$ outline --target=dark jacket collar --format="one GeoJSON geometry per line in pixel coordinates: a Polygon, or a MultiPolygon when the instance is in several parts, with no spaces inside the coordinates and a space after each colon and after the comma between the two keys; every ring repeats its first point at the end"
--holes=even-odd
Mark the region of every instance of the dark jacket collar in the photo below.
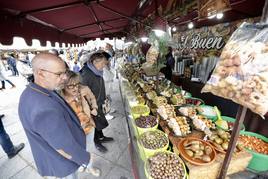
{"type": "Polygon", "coordinates": [[[31,83],[33,82],[29,83],[28,87],[35,91],[43,94],[49,96],[51,96],[51,93],[54,91],[50,90],[49,90],[40,86],[35,83],[31,83]]]}

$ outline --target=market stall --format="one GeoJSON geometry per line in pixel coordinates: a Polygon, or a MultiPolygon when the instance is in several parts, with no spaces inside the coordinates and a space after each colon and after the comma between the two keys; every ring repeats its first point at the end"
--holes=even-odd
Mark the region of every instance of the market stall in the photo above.
{"type": "MultiPolygon", "coordinates": [[[[265,55],[266,24],[255,25],[261,18],[253,19],[245,19],[227,24],[222,24],[212,27],[185,31],[184,35],[179,32],[173,35],[181,51],[176,55],[186,60],[175,61],[175,74],[180,72],[182,64],[184,78],[173,77],[172,82],[164,78],[159,72],[163,64],[163,55],[166,51],[164,46],[173,45],[169,38],[164,35],[157,37],[151,34],[149,38],[150,47],[145,57],[146,61],[142,64],[136,61],[127,60],[133,63],[126,63],[121,66],[121,91],[125,104],[130,133],[134,153],[136,170],[138,178],[183,178],[222,178],[242,175],[245,170],[257,173],[264,172],[268,170],[265,164],[267,157],[267,138],[259,134],[246,131],[247,126],[243,125],[243,120],[251,113],[247,108],[263,117],[267,111],[265,108],[266,96],[257,104],[259,98],[251,102],[253,98],[243,99],[244,90],[243,85],[238,89],[232,82],[247,82],[248,76],[254,75],[254,70],[250,72],[250,65],[254,65],[254,59],[264,59],[265,55]],[[255,39],[249,43],[259,43],[259,56],[241,56],[241,53],[258,52],[251,46],[245,47],[248,39],[255,39]],[[220,75],[231,75],[230,79],[224,87],[220,82],[226,79],[220,75]],[[244,73],[240,73],[236,71],[228,72],[232,67],[241,68],[244,73]],[[229,45],[234,42],[241,43],[239,48],[229,45]],[[236,55],[240,57],[236,63],[233,58],[236,55]],[[234,60],[226,65],[226,59],[234,60]],[[250,22],[249,25],[241,24],[243,22],[250,22]],[[201,94],[201,90],[210,93],[201,94]],[[240,64],[248,65],[248,69],[240,64]],[[242,96],[235,97],[236,93],[242,96]],[[215,79],[217,73],[220,77],[215,79]],[[221,67],[223,71],[218,72],[221,67]],[[195,59],[196,55],[200,59],[195,59]]],[[[263,80],[257,88],[251,91],[257,91],[267,84],[263,80]]],[[[258,74],[265,73],[266,63],[258,66],[262,69],[258,74]]],[[[130,53],[132,60],[135,53],[130,53]]],[[[133,52],[129,48],[127,52],[133,52]]]]}
{"type": "MultiPolygon", "coordinates": [[[[148,1],[85,1],[80,0],[71,2],[52,1],[45,4],[39,3],[13,3],[8,1],[2,2],[0,24],[6,28],[1,28],[1,43],[10,44],[14,35],[23,36],[29,45],[34,37],[40,39],[43,46],[48,39],[52,42],[83,44],[90,39],[110,37],[121,37],[126,36],[126,41],[136,41],[125,49],[125,58],[119,69],[120,90],[124,104],[130,144],[129,149],[131,154],[134,177],[143,179],[148,178],[188,178],[192,179],[199,178],[219,178],[232,177],[232,173],[239,175],[246,170],[251,170],[256,176],[268,171],[268,138],[262,135],[267,133],[267,129],[261,130],[256,126],[254,133],[248,132],[250,121],[258,115],[264,117],[268,110],[267,77],[267,62],[262,59],[267,59],[267,24],[255,24],[261,20],[260,15],[265,1],[261,0],[257,3],[251,0],[191,1],[148,1]],[[166,80],[169,47],[177,48],[172,80],[166,80]],[[253,115],[247,108],[258,114],[253,115]],[[224,13],[227,18],[221,19],[224,13]],[[248,25],[240,25],[246,21],[248,25]],[[173,28],[168,30],[168,24],[173,28]],[[208,93],[201,94],[201,90],[208,93]]],[[[65,54],[68,62],[72,58],[76,61],[78,57],[77,51],[69,51],[65,54]]],[[[267,120],[259,122],[267,124],[267,120]]]]}

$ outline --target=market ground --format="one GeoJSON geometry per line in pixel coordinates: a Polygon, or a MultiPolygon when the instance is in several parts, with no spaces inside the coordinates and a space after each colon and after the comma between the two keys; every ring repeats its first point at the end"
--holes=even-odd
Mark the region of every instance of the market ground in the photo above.
{"type": "MultiPolygon", "coordinates": [[[[0,91],[0,114],[5,114],[5,117],[2,119],[6,130],[14,144],[25,143],[25,148],[15,157],[9,160],[1,148],[0,151],[0,179],[38,179],[42,178],[37,172],[28,141],[19,119],[17,110],[18,108],[18,103],[20,95],[24,88],[27,82],[23,77],[8,77],[11,81],[15,83],[17,87],[12,90],[7,82],[6,85],[7,89],[3,91],[0,91]]],[[[105,154],[100,153],[95,149],[94,145],[90,144],[89,149],[96,157],[96,161],[94,165],[102,170],[102,174],[101,179],[134,179],[131,170],[131,162],[128,147],[128,137],[124,111],[119,90],[118,82],[116,80],[113,86],[114,88],[112,95],[113,100],[112,105],[116,110],[115,119],[109,121],[109,127],[104,130],[104,134],[108,136],[114,137],[115,141],[112,143],[103,144],[108,148],[108,152],[105,154]]],[[[92,175],[83,173],[79,175],[79,179],[94,178],[92,175]]]]}

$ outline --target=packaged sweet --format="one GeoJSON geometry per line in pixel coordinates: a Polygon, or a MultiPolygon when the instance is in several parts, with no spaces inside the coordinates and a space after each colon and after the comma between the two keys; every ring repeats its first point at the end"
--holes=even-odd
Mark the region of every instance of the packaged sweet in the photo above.
{"type": "Polygon", "coordinates": [[[223,50],[219,61],[210,79],[202,90],[202,92],[210,92],[216,95],[229,99],[250,109],[263,117],[268,111],[268,35],[268,25],[260,25],[244,23],[233,33],[223,50]]]}

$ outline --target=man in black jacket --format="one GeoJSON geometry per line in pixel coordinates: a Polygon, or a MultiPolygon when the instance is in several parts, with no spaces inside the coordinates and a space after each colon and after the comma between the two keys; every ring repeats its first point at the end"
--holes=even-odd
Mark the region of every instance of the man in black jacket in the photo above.
{"type": "Polygon", "coordinates": [[[107,65],[108,61],[106,57],[103,53],[104,52],[96,52],[90,56],[90,58],[87,63],[86,62],[80,72],[82,84],[89,87],[95,96],[97,102],[98,108],[98,113],[96,117],[94,119],[96,125],[94,137],[94,142],[97,149],[101,152],[107,152],[107,148],[106,147],[102,145],[102,143],[107,142],[113,141],[114,139],[113,138],[104,136],[102,129],[106,128],[109,125],[105,117],[105,115],[103,111],[103,105],[105,102],[106,97],[104,80],[103,79],[103,70],[106,65],[107,65]]]}

